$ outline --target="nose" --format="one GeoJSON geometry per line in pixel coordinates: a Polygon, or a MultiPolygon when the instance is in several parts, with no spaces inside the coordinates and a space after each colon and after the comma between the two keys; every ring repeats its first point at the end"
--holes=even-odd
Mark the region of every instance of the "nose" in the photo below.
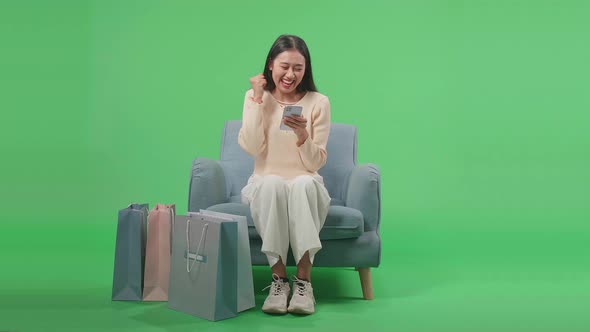
{"type": "Polygon", "coordinates": [[[290,68],[287,72],[285,76],[288,78],[293,79],[294,77],[294,73],[292,69],[290,68]]]}

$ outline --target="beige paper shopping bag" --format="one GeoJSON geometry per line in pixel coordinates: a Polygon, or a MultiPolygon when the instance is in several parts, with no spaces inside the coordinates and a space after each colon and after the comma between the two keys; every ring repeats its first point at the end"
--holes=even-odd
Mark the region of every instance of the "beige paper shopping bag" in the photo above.
{"type": "Polygon", "coordinates": [[[150,212],[148,216],[147,237],[144,280],[143,301],[168,301],[168,296],[172,234],[172,225],[174,221],[175,211],[175,204],[166,205],[162,204],[157,204],[150,212]]]}

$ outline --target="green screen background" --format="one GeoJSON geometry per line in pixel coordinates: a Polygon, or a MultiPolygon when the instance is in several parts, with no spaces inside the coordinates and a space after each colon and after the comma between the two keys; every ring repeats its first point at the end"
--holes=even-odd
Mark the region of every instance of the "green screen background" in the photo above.
{"type": "Polygon", "coordinates": [[[353,330],[368,329],[411,331],[588,331],[590,320],[584,316],[590,303],[590,170],[590,22],[589,1],[250,1],[0,1],[1,216],[0,233],[0,331],[102,331],[110,329],[156,331],[255,329],[266,332],[286,328],[353,330]],[[223,121],[240,118],[244,93],[249,87],[248,78],[261,72],[270,45],[282,32],[304,37],[311,51],[316,85],[331,101],[333,121],[358,126],[358,162],[378,164],[382,178],[382,266],[372,270],[376,300],[363,302],[356,272],[351,269],[316,269],[313,275],[318,314],[308,317],[272,317],[259,311],[270,275],[266,267],[254,268],[258,308],[227,321],[212,323],[168,310],[164,304],[110,302],[117,211],[132,202],[176,203],[179,213],[186,212],[191,160],[197,156],[218,159],[223,121]]]}

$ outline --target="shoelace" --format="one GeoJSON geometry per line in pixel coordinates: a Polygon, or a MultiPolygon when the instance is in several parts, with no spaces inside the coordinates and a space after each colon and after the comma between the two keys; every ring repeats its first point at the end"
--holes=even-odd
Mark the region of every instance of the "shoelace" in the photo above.
{"type": "Polygon", "coordinates": [[[273,282],[269,286],[265,287],[262,291],[264,291],[269,288],[271,288],[270,293],[275,296],[280,295],[286,292],[286,288],[282,286],[285,284],[284,283],[278,275],[273,273],[272,278],[273,278],[273,282]]]}
{"type": "Polygon", "coordinates": [[[294,293],[295,291],[299,296],[303,296],[307,295],[305,294],[309,292],[315,305],[315,298],[312,291],[311,283],[300,279],[295,276],[293,276],[294,293]]]}

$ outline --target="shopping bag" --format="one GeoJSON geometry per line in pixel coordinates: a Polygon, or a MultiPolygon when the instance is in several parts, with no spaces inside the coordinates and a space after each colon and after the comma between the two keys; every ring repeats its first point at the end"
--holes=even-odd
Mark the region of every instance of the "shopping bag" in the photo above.
{"type": "Polygon", "coordinates": [[[144,264],[145,258],[146,227],[148,211],[148,204],[131,204],[126,208],[119,211],[117,228],[113,278],[112,295],[112,300],[119,300],[138,301],[142,299],[144,264]]]}
{"type": "Polygon", "coordinates": [[[156,204],[154,208],[148,213],[147,230],[147,238],[144,277],[143,301],[168,301],[168,295],[170,264],[171,247],[172,225],[174,221],[175,209],[175,204],[166,205],[162,204],[156,204]]]}
{"type": "MultiPolygon", "coordinates": [[[[255,307],[254,287],[253,283],[252,266],[250,251],[250,244],[249,240],[247,218],[244,216],[229,214],[206,210],[200,210],[201,214],[217,217],[228,220],[235,220],[237,223],[238,238],[237,243],[238,248],[237,267],[237,289],[238,294],[237,305],[238,312],[240,312],[255,307]]],[[[190,217],[195,212],[188,212],[190,217]]]]}
{"type": "Polygon", "coordinates": [[[187,216],[176,216],[173,228],[173,236],[168,304],[169,308],[208,320],[215,321],[237,316],[237,221],[227,220],[201,214],[187,216]]]}

